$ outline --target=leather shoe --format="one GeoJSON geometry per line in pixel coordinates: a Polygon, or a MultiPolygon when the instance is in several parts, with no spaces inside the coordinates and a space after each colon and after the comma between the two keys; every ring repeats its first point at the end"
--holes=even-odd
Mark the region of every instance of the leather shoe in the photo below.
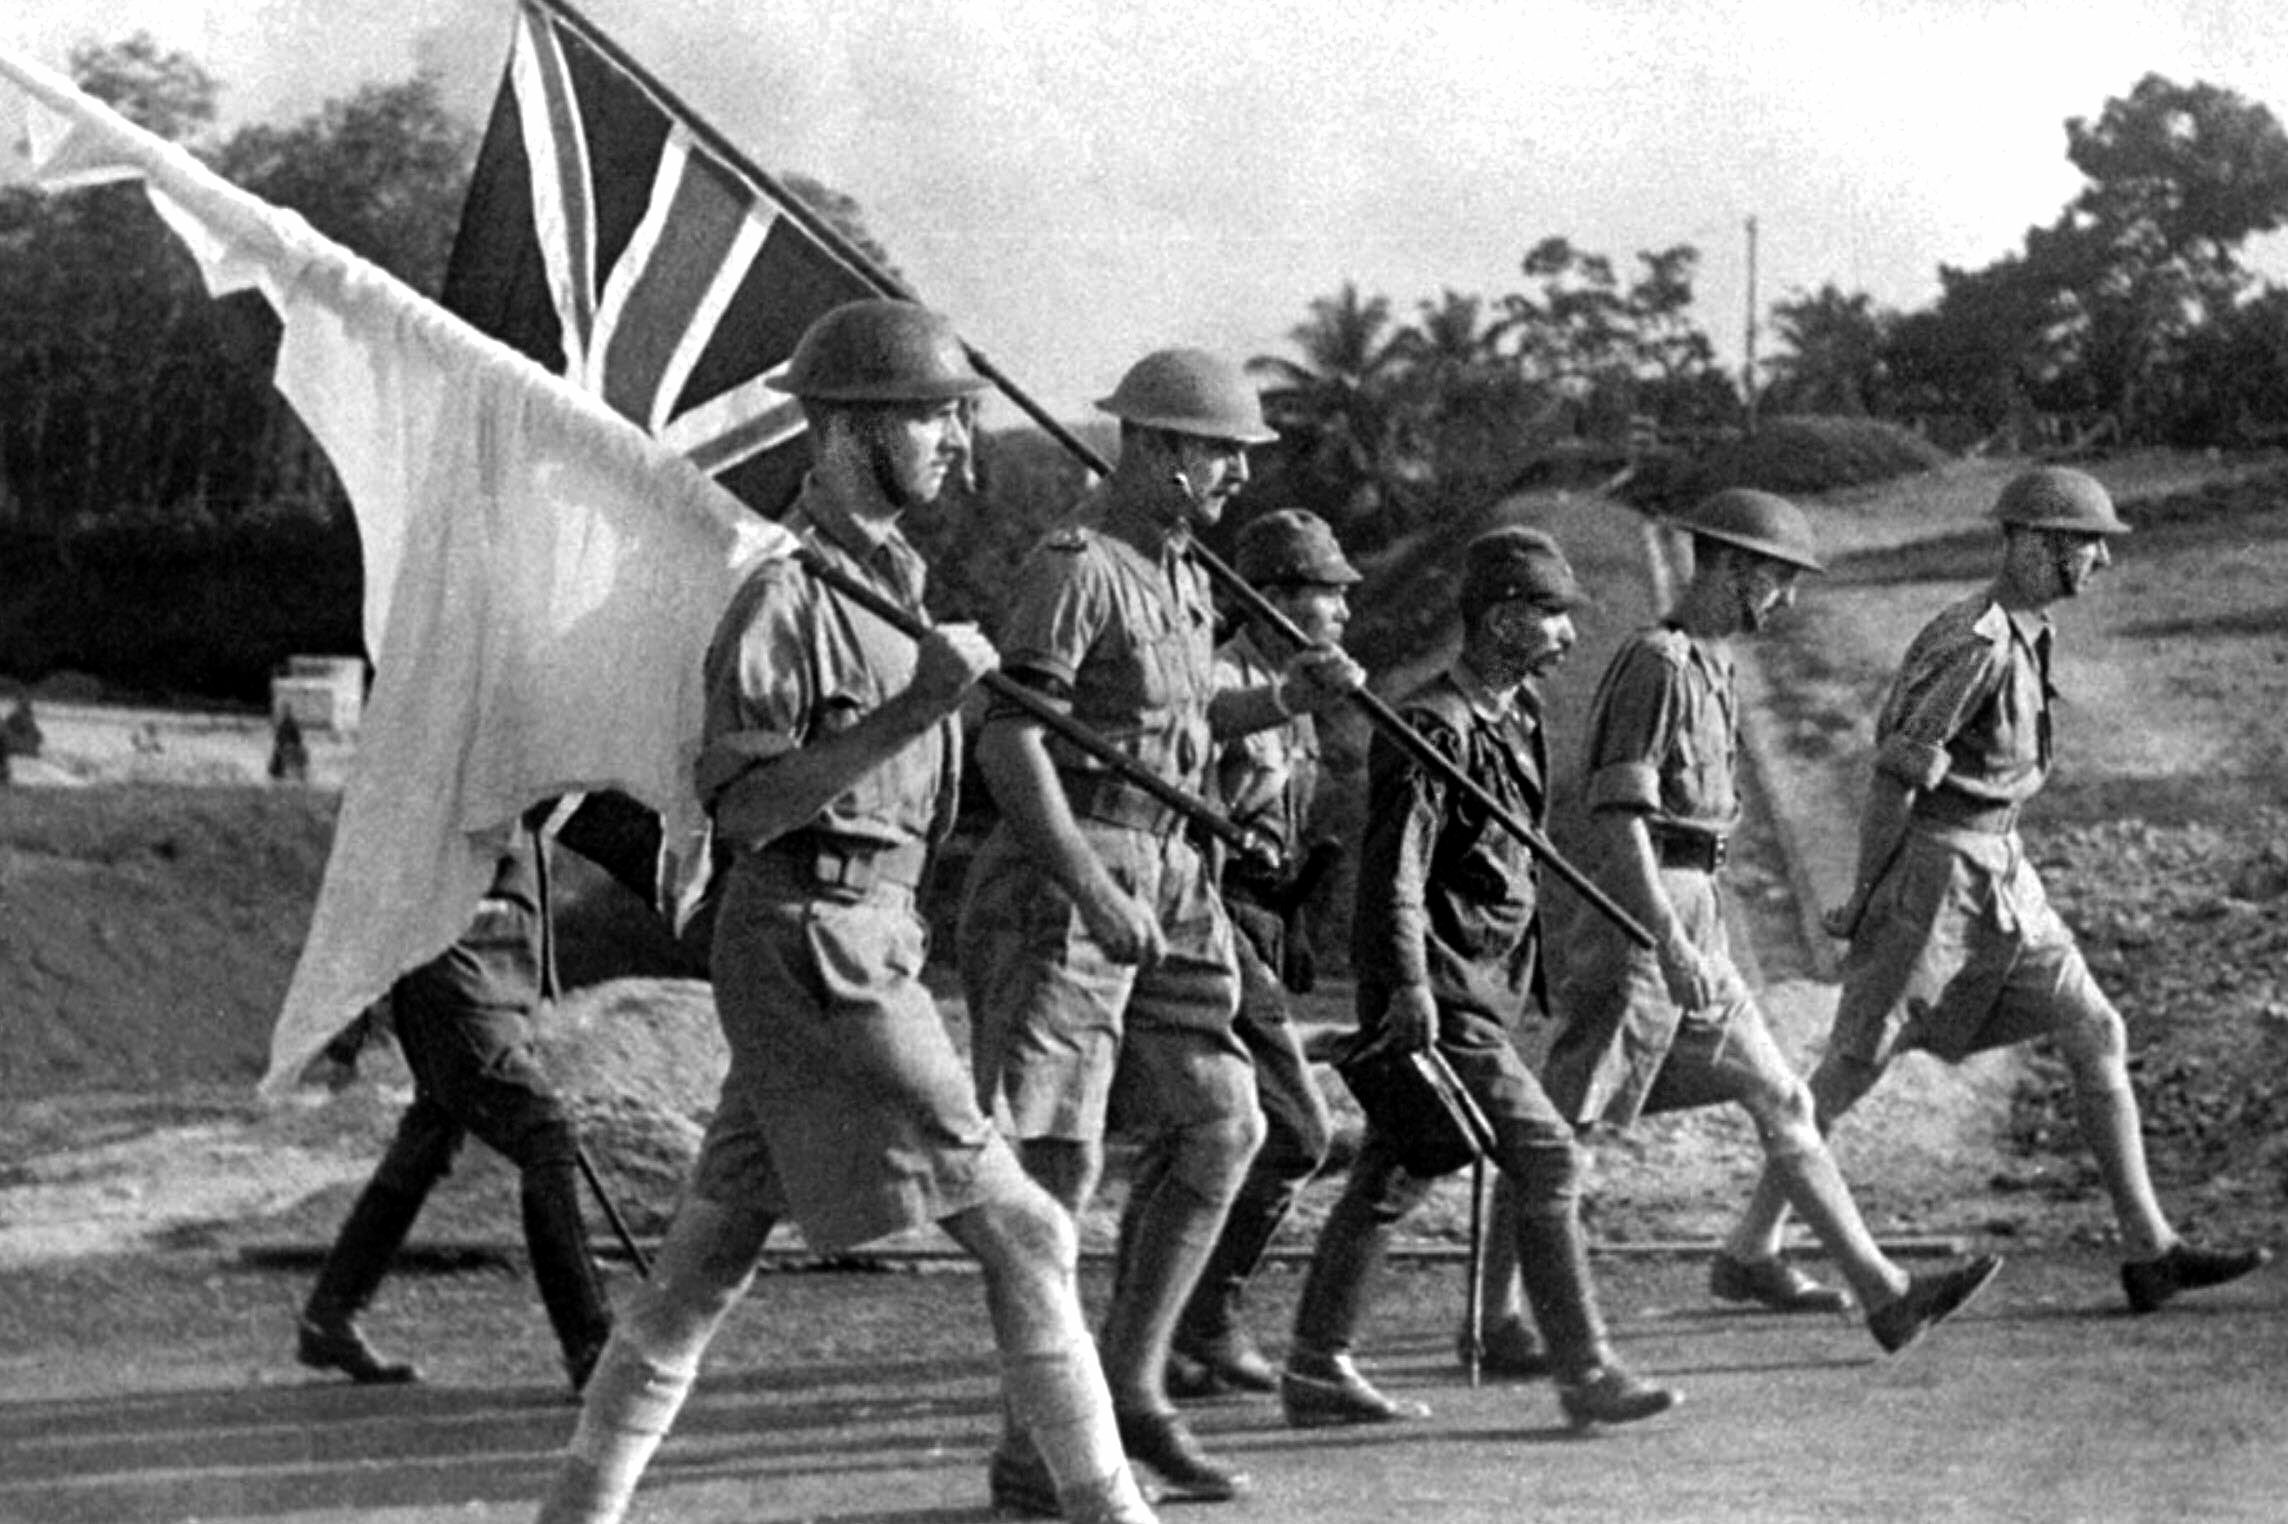
{"type": "Polygon", "coordinates": [[[1248,1478],[1214,1461],[1200,1446],[1185,1420],[1175,1411],[1115,1410],[1114,1418],[1123,1448],[1131,1462],[1148,1467],[1167,1485],[1169,1497],[1203,1501],[1224,1501],[1238,1496],[1248,1478]]]}
{"type": "Polygon", "coordinates": [[[1368,1381],[1349,1354],[1292,1358],[1279,1381],[1285,1419],[1292,1428],[1310,1428],[1403,1421],[1428,1417],[1430,1410],[1423,1403],[1393,1400],[1368,1381]]]}
{"type": "Polygon", "coordinates": [[[1245,1330],[1235,1327],[1205,1340],[1177,1340],[1169,1366],[1171,1395],[1213,1396],[1229,1392],[1269,1393],[1278,1390],[1278,1375],[1245,1330]],[[1182,1379],[1189,1393],[1176,1391],[1176,1378],[1182,1379]]]}
{"type": "MultiPolygon", "coordinates": [[[[1478,1369],[1481,1376],[1521,1380],[1538,1379],[1552,1375],[1555,1370],[1553,1361],[1531,1328],[1521,1320],[1505,1316],[1486,1326],[1482,1332],[1478,1369]]],[[[1467,1329],[1457,1335],[1456,1362],[1466,1368],[1470,1365],[1467,1329]]]]}
{"type": "Polygon", "coordinates": [[[1780,1256],[1746,1261],[1719,1252],[1710,1263],[1709,1290],[1720,1301],[1757,1304],[1770,1310],[1788,1313],[1844,1313],[1854,1305],[1847,1291],[1819,1283],[1780,1256]]]}
{"type": "Polygon", "coordinates": [[[305,1316],[299,1320],[297,1334],[297,1359],[302,1365],[321,1370],[338,1370],[359,1384],[405,1384],[419,1381],[418,1369],[411,1363],[386,1359],[368,1344],[352,1320],[321,1321],[305,1316]]]}
{"type": "Polygon", "coordinates": [[[1577,1379],[1558,1383],[1560,1405],[1568,1421],[1577,1429],[1639,1421],[1667,1412],[1681,1399],[1678,1391],[1643,1380],[1614,1363],[1596,1367],[1577,1379]]]}
{"type": "Polygon", "coordinates": [[[1053,1477],[1037,1451],[1027,1442],[1023,1450],[1015,1453],[997,1448],[990,1457],[988,1472],[989,1497],[994,1512],[1005,1517],[1045,1519],[1060,1517],[1062,1510],[1053,1477]]]}
{"type": "Polygon", "coordinates": [[[1953,1269],[1937,1275],[1913,1277],[1906,1291],[1898,1298],[1868,1314],[1867,1321],[1871,1332],[1886,1353],[1898,1353],[1918,1341],[1927,1331],[1968,1305],[1986,1286],[2003,1265],[2001,1256],[1980,1255],[1953,1269]]]}
{"type": "Polygon", "coordinates": [[[2132,1313],[2153,1313],[2180,1293],[2218,1286],[2246,1276],[2270,1262],[2273,1252],[2265,1248],[2226,1250],[2204,1249],[2179,1241],[2154,1260],[2123,1263],[2120,1278],[2132,1313]]]}

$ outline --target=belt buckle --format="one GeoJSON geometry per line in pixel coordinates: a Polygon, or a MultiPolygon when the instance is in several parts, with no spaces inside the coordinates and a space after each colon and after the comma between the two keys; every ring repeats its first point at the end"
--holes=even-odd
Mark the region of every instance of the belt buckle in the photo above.
{"type": "Polygon", "coordinates": [[[1728,861],[1729,849],[1728,837],[1720,835],[1708,837],[1708,867],[1711,873],[1721,868],[1728,861]]]}

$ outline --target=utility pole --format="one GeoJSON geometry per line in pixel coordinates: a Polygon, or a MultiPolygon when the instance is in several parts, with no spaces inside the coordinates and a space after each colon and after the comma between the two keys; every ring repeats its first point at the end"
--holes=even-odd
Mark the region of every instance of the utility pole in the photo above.
{"type": "Polygon", "coordinates": [[[1747,264],[1745,333],[1742,391],[1744,400],[1745,433],[1753,437],[1757,423],[1757,263],[1758,219],[1751,214],[1745,221],[1747,264]]]}

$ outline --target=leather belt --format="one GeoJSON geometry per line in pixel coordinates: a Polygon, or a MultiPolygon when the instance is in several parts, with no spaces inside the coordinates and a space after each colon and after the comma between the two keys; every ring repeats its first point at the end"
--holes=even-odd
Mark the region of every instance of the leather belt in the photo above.
{"type": "Polygon", "coordinates": [[[912,890],[919,886],[928,862],[928,845],[914,840],[892,846],[860,838],[833,836],[817,831],[801,831],[776,839],[752,855],[752,860],[770,871],[786,875],[811,888],[838,888],[861,894],[880,886],[912,890]]]}
{"type": "Polygon", "coordinates": [[[1912,818],[1923,823],[1984,834],[2007,835],[2016,828],[2021,810],[2018,804],[1999,804],[1941,788],[1917,796],[1911,811],[1912,818]]]}
{"type": "Polygon", "coordinates": [[[1071,811],[1078,818],[1161,837],[1173,835],[1185,823],[1177,811],[1137,787],[1109,773],[1064,772],[1059,774],[1071,811]]]}
{"type": "Polygon", "coordinates": [[[1721,833],[1655,825],[1650,828],[1652,842],[1661,867],[1714,873],[1728,860],[1728,837],[1721,833]]]}

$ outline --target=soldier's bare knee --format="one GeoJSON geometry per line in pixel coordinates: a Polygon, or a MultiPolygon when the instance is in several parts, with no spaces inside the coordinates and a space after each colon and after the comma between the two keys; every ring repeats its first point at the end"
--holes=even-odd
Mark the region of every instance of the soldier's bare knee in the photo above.
{"type": "Polygon", "coordinates": [[[2125,1023],[2109,1002],[2087,1006],[2070,1021],[2056,1029],[2052,1038],[2080,1084],[2112,1083],[2116,1075],[2126,1073],[2127,1045],[2125,1023]]]}
{"type": "Polygon", "coordinates": [[[1821,1146],[1816,1104],[1809,1085],[1799,1080],[1789,1080],[1760,1089],[1744,1100],[1767,1156],[1775,1159],[1814,1152],[1821,1146]]]}
{"type": "Polygon", "coordinates": [[[1264,1123],[1259,1110],[1250,1109],[1182,1127],[1176,1135],[1172,1175],[1186,1187],[1208,1198],[1227,1199],[1236,1193],[1263,1138],[1264,1123]]]}

